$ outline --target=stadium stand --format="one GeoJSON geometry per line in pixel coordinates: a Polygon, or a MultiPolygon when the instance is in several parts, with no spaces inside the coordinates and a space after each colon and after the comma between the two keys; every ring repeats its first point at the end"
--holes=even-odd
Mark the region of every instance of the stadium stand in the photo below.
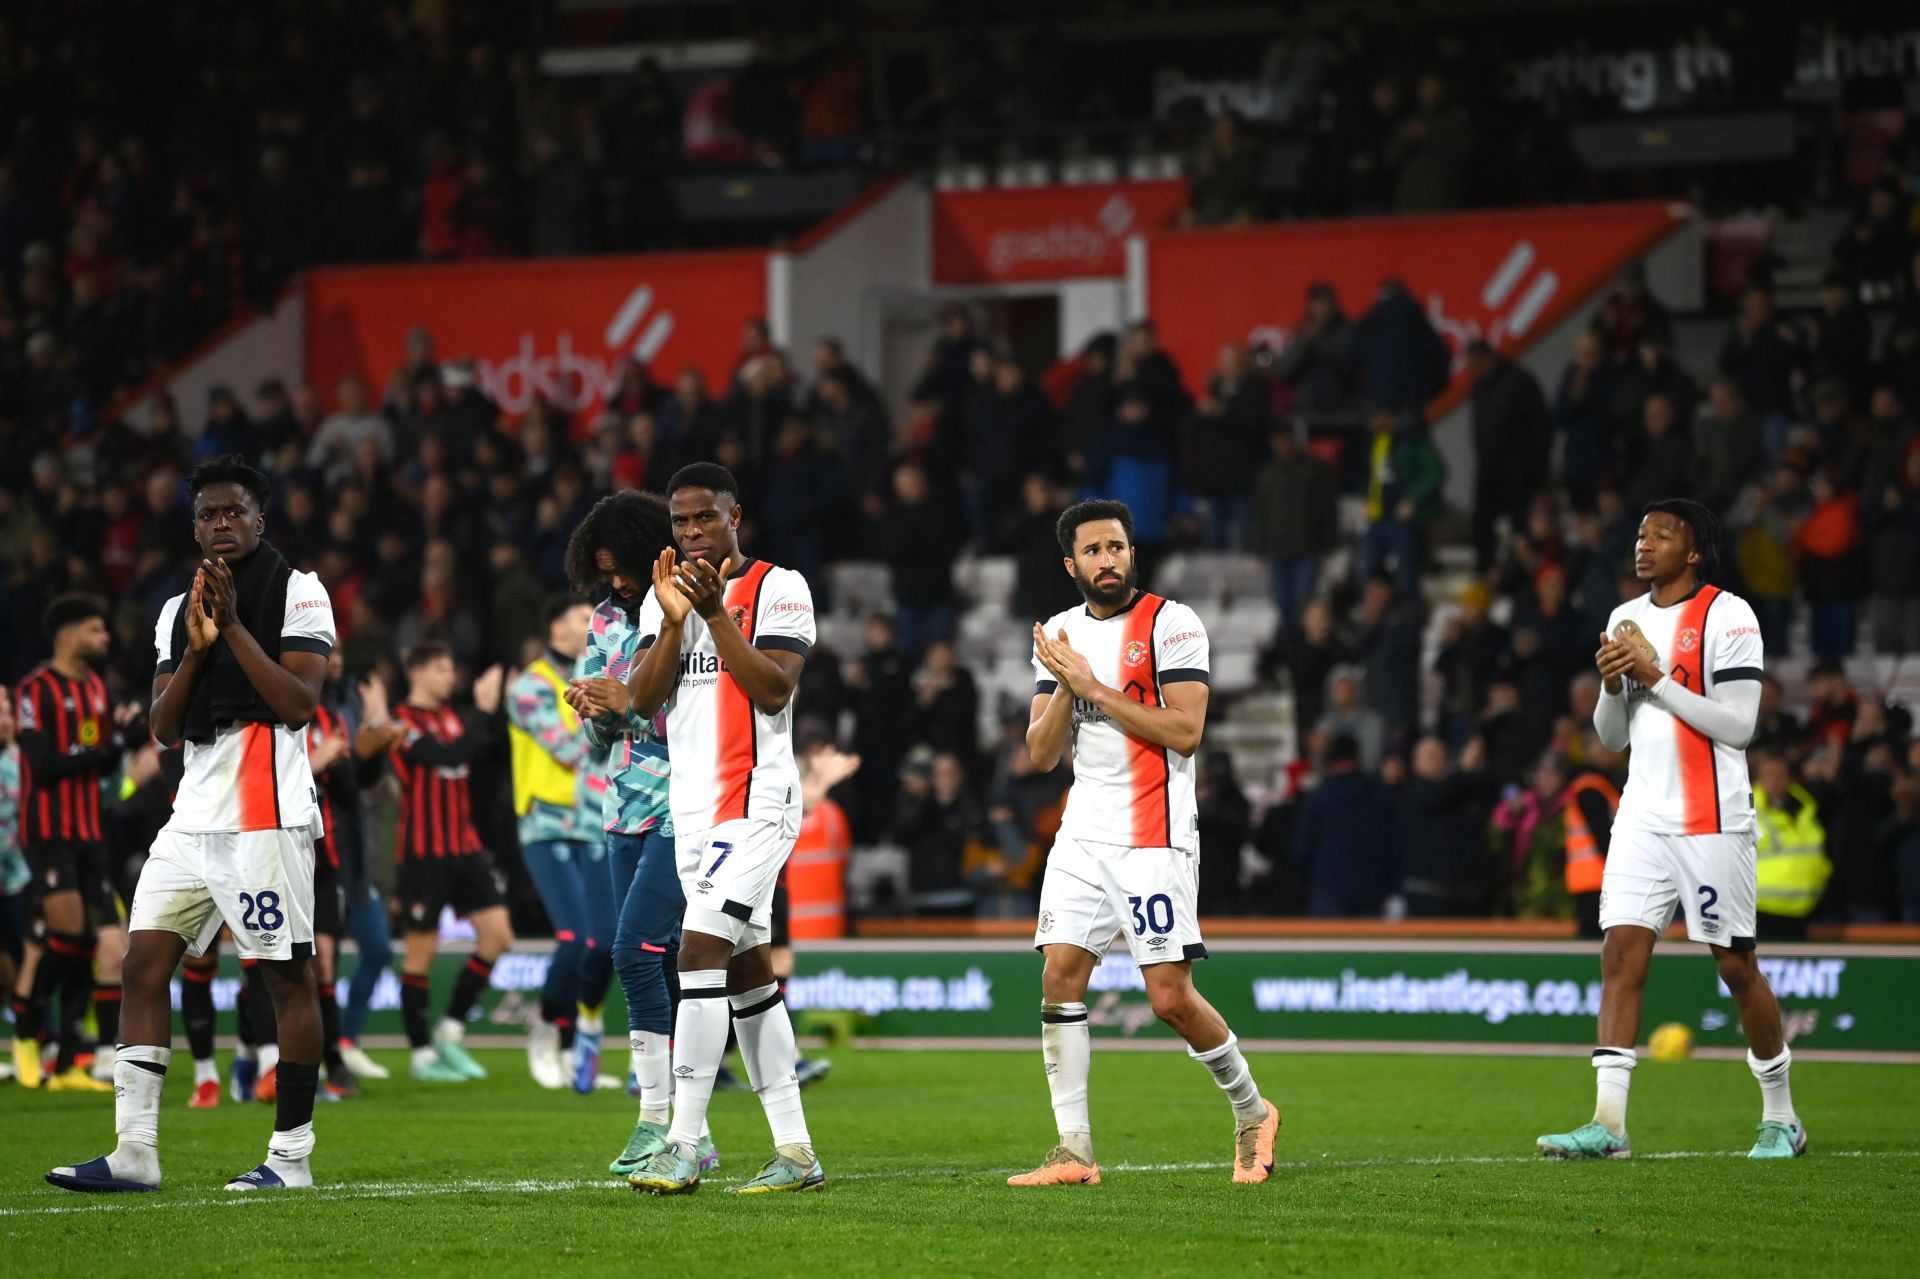
{"type": "MultiPolygon", "coordinates": [[[[809,730],[860,749],[866,767],[839,791],[864,858],[892,860],[903,843],[898,780],[951,751],[965,766],[964,814],[963,865],[1028,859],[1061,781],[1022,772],[1031,620],[1073,603],[1043,530],[1072,496],[1129,493],[1142,510],[1148,584],[1199,609],[1212,635],[1214,700],[1203,816],[1236,870],[1208,913],[1299,914],[1309,894],[1288,825],[1331,734],[1352,731],[1412,830],[1464,826],[1469,859],[1446,868],[1448,910],[1507,918],[1562,917],[1560,790],[1534,793],[1540,759],[1597,760],[1579,692],[1643,500],[1690,489],[1722,516],[1727,578],[1760,609],[1775,688],[1761,748],[1784,753],[1821,811],[1835,873],[1818,913],[1827,922],[1920,919],[1920,804],[1909,705],[1920,690],[1920,322],[1914,289],[1920,133],[1861,76],[1801,87],[1742,70],[1672,110],[1754,118],[1748,157],[1677,173],[1601,130],[1638,88],[1606,73],[1562,84],[1544,54],[1517,83],[1544,123],[1516,139],[1472,18],[1439,29],[1288,31],[1218,82],[1159,77],[1160,102],[1140,97],[1155,20],[1108,32],[1114,56],[1065,78],[1048,34],[944,46],[885,5],[857,36],[833,24],[761,32],[721,93],[650,60],[646,9],[629,11],[632,57],[567,62],[567,23],[534,37],[526,6],[443,5],[437,25],[301,23],[297,7],[223,4],[193,18],[147,8],[77,40],[62,6],[42,6],[0,32],[0,118],[15,120],[0,166],[0,679],[13,683],[46,654],[35,623],[46,600],[78,588],[114,601],[114,698],[145,690],[158,604],[181,585],[187,529],[177,480],[193,459],[236,450],[275,475],[272,538],[333,591],[351,672],[397,678],[393,654],[423,636],[450,642],[465,668],[521,660],[570,528],[615,483],[657,484],[680,461],[711,454],[735,467],[760,547],[817,544],[820,652],[801,701],[809,730]],[[1556,382],[1495,356],[1467,360],[1480,472],[1534,449],[1476,509],[1412,494],[1407,476],[1427,429],[1418,404],[1367,424],[1384,399],[1336,330],[1367,330],[1405,368],[1440,334],[1391,300],[1213,374],[1176,366],[1146,326],[1098,339],[1103,359],[1044,368],[1012,356],[1022,339],[958,308],[909,398],[937,409],[933,434],[909,440],[877,367],[807,378],[801,352],[746,350],[734,382],[708,391],[637,363],[612,419],[571,420],[548,404],[504,414],[451,351],[406,363],[383,389],[263,384],[125,419],[125,394],[317,265],[768,242],[815,219],[819,194],[770,194],[746,213],[700,212],[699,185],[730,174],[869,174],[902,166],[945,188],[1185,174],[1191,225],[1651,194],[1691,197],[1709,224],[1706,306],[1675,315],[1629,269],[1556,382]],[[1268,453],[1275,426],[1320,468],[1303,482],[1339,492],[1329,543],[1285,523],[1301,461],[1268,453]],[[1332,607],[1327,629],[1276,584],[1282,563],[1318,567],[1310,594],[1332,607]],[[1818,101],[1813,154],[1767,128],[1818,101]],[[901,551],[945,542],[951,587],[901,551]],[[803,461],[831,490],[818,506],[789,491],[803,461]],[[856,432],[878,430],[880,464],[854,464],[856,432]],[[897,466],[925,471],[925,499],[903,497],[897,466]],[[951,639],[964,682],[924,658],[951,639]],[[971,741],[946,734],[956,703],[973,717],[971,741]]],[[[953,868],[963,909],[1017,910],[1023,892],[953,868]]],[[[853,901],[856,913],[913,909],[907,896],[853,901]]],[[[512,848],[511,820],[480,813],[497,848],[512,848]]]]}

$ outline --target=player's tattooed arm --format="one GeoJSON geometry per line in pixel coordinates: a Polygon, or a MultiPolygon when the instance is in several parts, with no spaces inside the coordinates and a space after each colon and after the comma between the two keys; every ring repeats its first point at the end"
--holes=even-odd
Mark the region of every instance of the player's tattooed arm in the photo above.
{"type": "Polygon", "coordinates": [[[735,683],[763,715],[778,715],[790,703],[805,661],[804,655],[781,649],[758,650],[724,612],[725,582],[718,569],[707,561],[692,561],[678,567],[677,586],[692,607],[708,625],[717,652],[735,683]]]}

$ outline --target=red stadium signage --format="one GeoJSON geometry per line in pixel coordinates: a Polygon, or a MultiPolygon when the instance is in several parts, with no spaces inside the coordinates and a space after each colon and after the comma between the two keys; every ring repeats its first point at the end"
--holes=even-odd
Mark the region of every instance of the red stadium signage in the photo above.
{"type": "Polygon", "coordinates": [[[1147,305],[1165,347],[1196,391],[1215,365],[1218,351],[1228,340],[1281,348],[1304,312],[1306,289],[1319,280],[1332,285],[1348,317],[1356,319],[1370,306],[1383,279],[1403,280],[1455,353],[1455,383],[1437,406],[1443,409],[1460,395],[1459,356],[1477,338],[1511,354],[1523,350],[1608,283],[1618,267],[1645,254],[1678,228],[1685,211],[1665,201],[1626,204],[1300,223],[1229,229],[1160,232],[1147,237],[1147,305]]]}
{"type": "Polygon", "coordinates": [[[569,414],[592,415],[619,381],[627,358],[639,357],[662,382],[686,366],[700,368],[717,394],[724,387],[739,351],[742,323],[766,310],[766,253],[751,251],[314,270],[306,277],[306,377],[325,394],[347,373],[358,373],[377,391],[403,359],[406,336],[417,326],[431,332],[439,359],[473,359],[480,382],[507,413],[523,412],[537,394],[569,414]]]}
{"type": "Polygon", "coordinates": [[[933,197],[932,274],[936,284],[990,284],[1092,277],[1119,277],[1125,273],[1125,242],[1129,236],[1170,225],[1187,203],[1189,186],[1184,179],[939,192],[933,197]]]}

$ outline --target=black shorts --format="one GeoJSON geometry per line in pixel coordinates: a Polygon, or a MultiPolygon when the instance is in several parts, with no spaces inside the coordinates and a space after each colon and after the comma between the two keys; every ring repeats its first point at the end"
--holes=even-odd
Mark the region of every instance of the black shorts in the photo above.
{"type": "Polygon", "coordinates": [[[40,914],[40,904],[46,895],[74,890],[80,894],[93,928],[121,923],[119,899],[114,886],[109,854],[106,845],[79,841],[48,840],[28,842],[23,851],[32,874],[28,889],[35,914],[40,914]]]}
{"type": "Polygon", "coordinates": [[[24,944],[29,935],[29,906],[27,892],[22,892],[0,896],[0,955],[4,955],[18,964],[24,956],[24,944]]]}
{"type": "Polygon", "coordinates": [[[770,946],[778,948],[790,947],[790,908],[787,887],[783,877],[777,884],[771,906],[770,937],[770,946]]]}
{"type": "Polygon", "coordinates": [[[315,934],[333,937],[336,941],[344,935],[344,903],[345,891],[340,872],[328,863],[323,852],[316,849],[314,909],[313,921],[315,934]]]}
{"type": "Polygon", "coordinates": [[[505,905],[506,884],[489,852],[441,857],[410,858],[400,864],[397,887],[403,931],[411,932],[437,932],[443,907],[450,905],[458,915],[469,916],[480,910],[505,905]]]}

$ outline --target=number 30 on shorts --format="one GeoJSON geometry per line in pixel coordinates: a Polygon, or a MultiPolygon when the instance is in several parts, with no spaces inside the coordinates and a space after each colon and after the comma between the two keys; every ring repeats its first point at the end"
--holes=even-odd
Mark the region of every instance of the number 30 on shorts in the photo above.
{"type": "Polygon", "coordinates": [[[285,921],[277,891],[263,890],[256,894],[241,893],[238,898],[243,907],[242,928],[249,931],[272,931],[280,929],[285,921]]]}
{"type": "Polygon", "coordinates": [[[1173,907],[1169,896],[1165,894],[1155,894],[1149,897],[1132,896],[1128,898],[1136,936],[1144,935],[1150,930],[1157,934],[1171,933],[1174,924],[1173,907]]]}

